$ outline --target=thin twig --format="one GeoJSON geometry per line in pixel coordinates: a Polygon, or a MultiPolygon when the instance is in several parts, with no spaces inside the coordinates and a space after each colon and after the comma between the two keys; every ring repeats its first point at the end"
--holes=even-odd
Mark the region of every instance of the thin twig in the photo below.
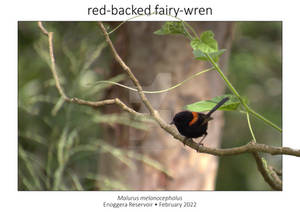
{"type": "Polygon", "coordinates": [[[102,22],[99,22],[100,29],[101,29],[108,44],[112,52],[115,59],[120,65],[124,71],[128,74],[129,77],[136,87],[140,97],[143,102],[149,111],[153,116],[155,114],[155,110],[154,109],[147,98],[143,92],[142,87],[137,79],[134,75],[130,68],[129,68],[119,55],[116,50],[110,39],[108,34],[102,22]]]}
{"type": "Polygon", "coordinates": [[[274,167],[270,166],[268,166],[269,168],[270,174],[273,179],[276,183],[282,187],[282,181],[279,176],[279,174],[278,174],[276,169],[274,167]]]}
{"type": "Polygon", "coordinates": [[[259,155],[257,152],[254,152],[252,153],[256,161],[258,169],[261,173],[265,181],[275,190],[282,190],[282,183],[278,183],[278,182],[273,180],[268,172],[268,167],[265,167],[263,160],[259,155]]]}
{"type": "MultiPolygon", "coordinates": [[[[155,94],[167,92],[172,90],[182,85],[188,81],[195,78],[195,77],[207,72],[214,70],[214,68],[212,67],[207,69],[206,69],[196,73],[185,79],[181,82],[171,87],[164,89],[160,90],[148,91],[143,90],[143,93],[150,94],[155,94]]],[[[133,91],[137,92],[138,90],[129,86],[124,85],[120,83],[112,81],[103,80],[101,81],[96,82],[99,83],[106,83],[116,85],[127,89],[133,91]]]]}
{"type": "Polygon", "coordinates": [[[130,113],[134,115],[138,115],[138,116],[143,115],[145,114],[139,113],[129,107],[119,99],[118,98],[99,101],[87,101],[82,99],[76,98],[70,98],[66,95],[60,82],[59,77],[57,73],[55,58],[54,54],[53,41],[53,32],[49,32],[44,28],[43,24],[39,20],[38,25],[39,27],[43,33],[45,35],[48,37],[49,51],[49,53],[51,61],[51,70],[53,77],[54,78],[56,87],[60,94],[64,99],[65,101],[87,106],[94,107],[102,107],[100,106],[115,104],[121,107],[121,109],[130,113]]]}
{"type": "MultiPolygon", "coordinates": [[[[186,140],[184,136],[180,135],[175,128],[168,124],[163,120],[161,118],[158,112],[151,107],[153,111],[152,115],[156,121],[164,130],[177,139],[186,145],[197,151],[201,153],[205,153],[217,156],[235,155],[240,154],[246,153],[259,152],[268,153],[274,155],[291,155],[295,156],[300,157],[300,150],[292,149],[288,147],[276,147],[263,144],[255,143],[251,142],[243,146],[225,149],[211,148],[199,145],[191,139],[186,140]]],[[[116,104],[126,111],[134,115],[145,116],[146,114],[136,112],[120,100],[118,98],[114,99],[109,99],[95,102],[83,100],[78,98],[69,98],[64,92],[61,86],[56,72],[56,68],[53,50],[53,43],[49,41],[49,51],[51,59],[53,70],[52,69],[53,76],[56,82],[56,86],[59,91],[65,99],[66,101],[82,105],[93,107],[100,107],[106,105],[116,104]]],[[[39,22],[39,26],[44,34],[44,31],[46,31],[48,36],[53,33],[49,33],[42,27],[42,23],[39,22]]],[[[121,63],[130,70],[120,58],[114,49],[116,55],[113,55],[118,58],[121,63]]],[[[135,77],[134,78],[138,85],[140,85],[135,77]]],[[[112,46],[112,44],[109,38],[108,39],[112,46]]],[[[142,94],[141,86],[139,87],[142,94]]],[[[102,26],[101,22],[99,25],[102,26]]],[[[129,73],[133,74],[131,71],[129,73]]],[[[148,100],[146,101],[150,104],[148,100]]]]}
{"type": "Polygon", "coordinates": [[[280,170],[275,169],[274,167],[270,166],[270,167],[277,175],[281,177],[282,175],[282,171],[280,170]]]}
{"type": "MultiPolygon", "coordinates": [[[[261,173],[265,180],[273,189],[278,190],[280,187],[282,191],[282,182],[274,171],[273,170],[271,174],[271,168],[269,168],[267,164],[265,165],[263,165],[263,159],[257,152],[253,152],[252,155],[254,156],[257,166],[258,169],[261,173]],[[270,176],[269,174],[270,172],[270,176]]],[[[252,128],[250,119],[249,114],[250,113],[246,112],[247,119],[249,128],[253,139],[252,143],[256,144],[256,139],[252,128]]],[[[266,160],[265,163],[267,163],[266,160]]]]}
{"type": "MultiPolygon", "coordinates": [[[[154,109],[145,95],[139,82],[133,74],[131,70],[120,57],[116,51],[102,23],[100,21],[99,26],[104,34],[105,38],[111,49],[114,57],[128,75],[136,87],[142,101],[150,112],[150,116],[154,118],[157,123],[167,132],[175,138],[179,140],[184,144],[201,153],[205,153],[217,156],[236,155],[244,153],[252,153],[257,163],[259,171],[260,171],[265,179],[273,189],[282,190],[282,183],[275,170],[269,167],[265,168],[263,163],[263,159],[259,156],[258,152],[268,153],[274,155],[291,155],[300,157],[300,150],[292,149],[288,147],[277,147],[251,142],[239,147],[225,149],[211,148],[199,145],[191,139],[187,139],[178,133],[175,128],[168,124],[163,120],[158,112],[154,109]]],[[[125,111],[129,112],[131,114],[141,116],[148,116],[145,114],[139,113],[129,107],[118,98],[99,101],[88,101],[77,98],[69,98],[65,93],[59,81],[59,78],[57,74],[54,54],[53,45],[53,32],[49,32],[43,27],[42,22],[38,22],[38,25],[43,33],[48,37],[49,45],[49,53],[51,60],[51,69],[58,91],[65,101],[92,107],[99,107],[101,106],[115,104],[121,107],[125,111]]]]}
{"type": "MultiPolygon", "coordinates": [[[[139,95],[142,101],[148,110],[149,110],[150,114],[161,127],[163,129],[174,136],[174,137],[178,137],[178,133],[175,132],[174,129],[163,120],[158,112],[154,109],[149,101],[143,92],[143,91],[142,87],[137,79],[131,70],[122,59],[117,52],[102,22],[99,22],[99,24],[100,28],[103,33],[106,40],[112,52],[115,59],[120,65],[125,72],[126,72],[133,83],[136,87],[139,95]]],[[[180,140],[183,142],[183,139],[180,140]]]]}
{"type": "Polygon", "coordinates": [[[300,156],[300,150],[294,150],[290,148],[284,147],[274,147],[262,144],[249,144],[239,147],[228,149],[217,149],[200,146],[195,142],[191,139],[185,140],[185,138],[177,133],[171,125],[166,124],[161,118],[159,114],[152,106],[147,98],[144,94],[141,86],[139,82],[133,74],[131,70],[125,63],[121,58],[115,49],[103,24],[103,23],[99,22],[100,29],[101,29],[110,48],[111,48],[113,55],[115,59],[121,66],[128,75],[137,88],[140,96],[143,102],[150,112],[151,114],[163,129],[172,135],[177,139],[183,142],[185,141],[186,145],[187,145],[196,150],[203,153],[207,153],[220,156],[227,155],[239,154],[241,153],[258,151],[259,152],[266,152],[272,154],[288,154],[296,156],[300,156]]]}
{"type": "Polygon", "coordinates": [[[129,107],[118,98],[112,99],[108,99],[100,101],[95,101],[97,102],[92,101],[88,101],[77,98],[71,98],[70,101],[71,102],[92,107],[100,107],[106,105],[116,104],[116,105],[120,106],[121,109],[125,111],[130,113],[131,114],[138,116],[146,116],[146,114],[141,113],[137,112],[129,107]]]}
{"type": "Polygon", "coordinates": [[[44,27],[41,21],[38,21],[38,25],[41,30],[43,33],[43,35],[44,33],[47,37],[49,33],[48,32],[44,27]]]}
{"type": "MultiPolygon", "coordinates": [[[[296,150],[286,147],[276,147],[263,144],[256,143],[250,142],[249,143],[239,147],[230,148],[226,149],[210,148],[204,146],[200,146],[195,142],[190,139],[189,139],[185,141],[186,145],[202,153],[206,153],[211,154],[217,156],[222,156],[235,155],[245,153],[259,152],[264,153],[268,153],[272,155],[291,155],[295,156],[300,157],[300,150],[296,150]]],[[[181,138],[176,136],[177,139],[181,140],[181,138]]]]}
{"type": "Polygon", "coordinates": [[[49,52],[51,60],[51,68],[53,76],[55,80],[56,86],[58,90],[61,95],[65,100],[69,100],[60,84],[58,75],[57,74],[55,59],[54,55],[53,44],[53,32],[49,32],[48,35],[49,48],[49,52]]]}
{"type": "MultiPolygon", "coordinates": [[[[273,180],[268,173],[267,167],[263,166],[262,158],[259,156],[258,152],[267,152],[271,154],[284,154],[286,153],[295,155],[300,157],[300,152],[297,150],[293,150],[289,148],[272,147],[266,145],[256,144],[256,140],[251,127],[251,133],[255,142],[251,142],[243,146],[229,149],[214,149],[200,146],[191,139],[187,140],[182,136],[177,133],[168,125],[162,120],[158,112],[154,110],[152,106],[144,94],[141,86],[139,82],[135,77],[130,69],[118,54],[115,49],[103,24],[99,22],[100,29],[101,29],[105,37],[105,38],[111,49],[114,57],[116,61],[120,64],[123,69],[128,75],[134,84],[137,88],[140,97],[143,102],[148,109],[151,115],[158,123],[164,130],[171,134],[176,138],[192,148],[197,150],[198,152],[207,153],[220,156],[227,155],[239,154],[243,152],[251,152],[254,156],[258,166],[259,170],[268,184],[274,189],[278,190],[282,190],[282,184],[278,176],[273,172],[277,177],[273,176],[277,179],[273,180]]],[[[250,126],[249,114],[247,112],[247,119],[250,126]]]]}

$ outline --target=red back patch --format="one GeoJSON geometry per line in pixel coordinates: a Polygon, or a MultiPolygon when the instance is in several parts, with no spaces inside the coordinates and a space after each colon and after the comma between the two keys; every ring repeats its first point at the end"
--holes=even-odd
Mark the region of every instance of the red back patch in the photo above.
{"type": "Polygon", "coordinates": [[[196,112],[192,112],[193,118],[188,124],[189,124],[189,126],[193,125],[198,119],[198,113],[196,112]]]}

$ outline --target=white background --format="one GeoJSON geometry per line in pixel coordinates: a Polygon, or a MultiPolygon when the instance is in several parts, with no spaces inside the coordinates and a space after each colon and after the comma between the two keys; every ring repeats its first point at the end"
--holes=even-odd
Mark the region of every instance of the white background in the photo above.
{"type": "MultiPolygon", "coordinates": [[[[54,0],[48,1],[35,1],[31,0],[21,1],[11,1],[1,1],[0,5],[1,15],[0,35],[1,63],[1,90],[1,114],[0,118],[1,139],[0,158],[1,164],[0,168],[1,172],[0,187],[1,196],[0,201],[0,211],[87,211],[103,211],[102,204],[104,200],[108,202],[115,200],[118,195],[129,195],[134,196],[142,193],[140,192],[18,192],[17,183],[17,72],[17,21],[34,20],[72,20],[76,21],[89,20],[124,20],[131,17],[93,16],[87,16],[87,7],[100,7],[104,4],[124,6],[133,4],[146,7],[150,2],[142,1],[105,1],[101,0],[71,1],[54,0]]],[[[300,103],[299,98],[300,73],[299,62],[299,41],[300,37],[299,28],[299,8],[296,4],[297,1],[265,1],[259,0],[238,1],[228,0],[224,1],[210,0],[185,0],[180,2],[168,1],[156,1],[150,3],[153,5],[157,4],[178,7],[197,7],[201,6],[213,8],[213,16],[179,16],[185,20],[212,20],[223,21],[227,20],[238,21],[248,20],[283,21],[283,145],[300,149],[299,128],[299,111],[297,107],[300,103]]],[[[153,192],[143,192],[143,195],[151,194],[160,195],[182,195],[185,200],[198,201],[198,206],[194,211],[220,211],[226,209],[233,211],[250,211],[257,210],[280,211],[299,208],[299,184],[300,174],[299,170],[300,158],[288,156],[284,156],[283,166],[284,182],[284,192],[153,192]]],[[[170,17],[156,17],[152,16],[140,18],[137,20],[170,20],[170,17]]],[[[135,209],[130,208],[130,211],[150,211],[151,209],[145,209],[141,208],[135,209]]],[[[178,211],[183,209],[169,209],[173,211],[178,211]]],[[[113,211],[123,209],[108,209],[113,211]]]]}

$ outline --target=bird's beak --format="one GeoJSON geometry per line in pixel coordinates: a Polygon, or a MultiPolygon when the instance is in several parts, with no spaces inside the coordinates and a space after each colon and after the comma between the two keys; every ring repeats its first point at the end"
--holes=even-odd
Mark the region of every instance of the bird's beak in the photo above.
{"type": "Polygon", "coordinates": [[[170,125],[174,124],[174,122],[173,120],[170,124],[170,125]]]}

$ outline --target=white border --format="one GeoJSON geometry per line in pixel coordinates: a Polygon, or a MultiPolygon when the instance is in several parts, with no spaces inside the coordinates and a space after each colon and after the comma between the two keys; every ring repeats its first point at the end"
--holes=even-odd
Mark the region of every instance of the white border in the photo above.
{"type": "MultiPolygon", "coordinates": [[[[80,20],[84,21],[91,20],[123,20],[129,17],[106,16],[102,17],[87,17],[87,7],[95,5],[109,4],[113,3],[124,6],[129,4],[140,5],[149,5],[148,1],[99,1],[95,0],[81,1],[61,1],[56,0],[46,1],[26,1],[1,1],[1,8],[1,70],[2,75],[1,92],[1,146],[0,150],[1,162],[1,178],[0,182],[1,198],[0,208],[4,211],[11,211],[19,209],[23,211],[98,211],[103,210],[101,206],[103,198],[114,200],[119,192],[17,192],[17,185],[17,74],[17,20],[80,20]]],[[[204,1],[188,0],[175,2],[171,1],[158,1],[153,3],[165,4],[183,7],[207,6],[212,7],[214,12],[213,16],[200,16],[179,17],[186,20],[234,21],[253,20],[283,21],[283,128],[284,132],[283,137],[284,145],[299,149],[300,145],[298,129],[300,117],[297,108],[300,104],[299,95],[299,35],[299,7],[289,1],[280,2],[255,0],[247,1],[237,1],[229,0],[225,1],[209,0],[204,1]]],[[[223,210],[225,208],[231,211],[244,211],[263,210],[282,211],[291,208],[299,208],[298,201],[299,181],[300,177],[299,166],[300,158],[284,156],[283,172],[284,176],[284,192],[146,192],[150,194],[175,194],[182,195],[187,199],[197,199],[199,205],[196,210],[209,211],[223,210]]],[[[169,20],[168,17],[145,17],[138,20],[169,20]]],[[[122,192],[123,195],[131,195],[136,192],[122,192]]],[[[171,209],[176,212],[179,209],[171,209]]]]}

